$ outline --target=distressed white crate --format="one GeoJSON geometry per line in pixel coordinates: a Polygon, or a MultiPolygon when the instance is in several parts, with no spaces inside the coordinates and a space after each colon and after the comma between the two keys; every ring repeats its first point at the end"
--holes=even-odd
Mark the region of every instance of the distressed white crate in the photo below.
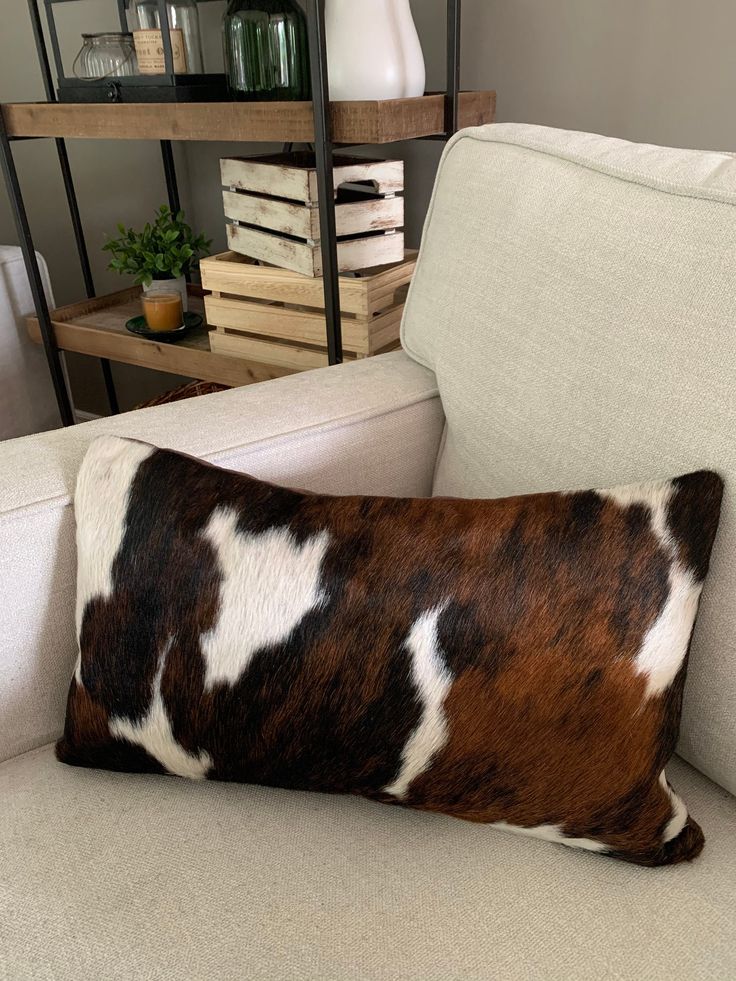
{"type": "MultiPolygon", "coordinates": [[[[312,277],[322,275],[317,183],[314,154],[304,152],[253,158],[225,158],[221,160],[224,212],[229,221],[227,226],[228,244],[233,251],[312,277]]],[[[401,261],[404,254],[404,242],[403,162],[399,160],[377,160],[337,156],[334,162],[334,184],[338,266],[341,273],[401,261]]]]}

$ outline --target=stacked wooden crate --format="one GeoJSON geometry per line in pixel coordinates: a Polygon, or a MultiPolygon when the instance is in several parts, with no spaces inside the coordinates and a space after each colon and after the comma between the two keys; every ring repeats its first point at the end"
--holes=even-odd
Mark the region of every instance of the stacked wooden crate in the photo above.
{"type": "MultiPolygon", "coordinates": [[[[224,206],[230,252],[209,258],[201,262],[202,286],[212,293],[204,298],[212,351],[297,371],[328,364],[316,167],[313,153],[300,152],[253,158],[226,158],[221,161],[224,206]]],[[[343,350],[345,359],[366,357],[397,346],[405,296],[415,265],[415,254],[404,251],[403,162],[337,156],[334,161],[334,184],[343,350]]]]}
{"type": "MultiPolygon", "coordinates": [[[[221,177],[229,247],[235,252],[313,277],[322,276],[317,179],[314,154],[308,151],[251,158],[226,158],[221,160],[221,177]]],[[[401,261],[404,254],[404,203],[403,199],[404,173],[402,160],[373,160],[355,157],[337,156],[334,160],[334,188],[338,267],[341,272],[401,261]]]]}
{"type": "MultiPolygon", "coordinates": [[[[201,260],[202,285],[211,294],[204,297],[207,323],[215,329],[210,332],[210,347],[214,351],[297,371],[328,365],[322,280],[258,262],[233,251],[201,260]]],[[[374,355],[398,346],[399,330],[406,292],[416,264],[416,253],[407,251],[402,261],[340,275],[340,299],[344,356],[346,360],[374,355]]]]}

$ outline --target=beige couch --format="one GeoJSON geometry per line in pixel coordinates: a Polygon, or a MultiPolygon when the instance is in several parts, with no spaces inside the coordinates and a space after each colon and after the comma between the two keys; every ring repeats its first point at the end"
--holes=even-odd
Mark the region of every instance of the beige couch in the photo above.
{"type": "Polygon", "coordinates": [[[404,352],[0,444],[0,979],[437,979],[736,978],[736,496],[736,162],[731,156],[654,148],[524,126],[500,125],[459,134],[444,156],[405,317],[404,352]],[[101,431],[131,435],[287,484],[340,493],[495,495],[532,490],[604,486],[713,466],[727,479],[724,513],[693,646],[680,753],[667,772],[707,835],[706,850],[693,865],[651,870],[462,822],[348,798],[67,768],[55,762],[51,743],[62,726],[66,689],[76,656],[74,630],[75,556],[71,491],[85,447],[101,431]]]}

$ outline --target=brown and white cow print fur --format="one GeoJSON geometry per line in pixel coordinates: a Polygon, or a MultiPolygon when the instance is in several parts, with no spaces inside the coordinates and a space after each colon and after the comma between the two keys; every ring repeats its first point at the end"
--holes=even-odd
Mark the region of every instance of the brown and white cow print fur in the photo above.
{"type": "Polygon", "coordinates": [[[59,759],[72,764],[364,795],[375,800],[435,811],[651,865],[691,859],[702,849],[703,834],[663,775],[676,742],[690,638],[718,520],[722,484],[710,471],[616,490],[484,500],[329,497],[284,489],[134,441],[104,436],[92,444],[79,475],[76,499],[79,556],[77,622],[81,654],[69,692],[65,732],[57,747],[59,759]]]}

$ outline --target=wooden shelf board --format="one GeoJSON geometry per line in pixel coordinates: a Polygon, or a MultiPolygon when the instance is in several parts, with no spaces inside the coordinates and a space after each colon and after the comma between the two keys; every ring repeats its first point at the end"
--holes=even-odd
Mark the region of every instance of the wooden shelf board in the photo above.
{"type": "MultiPolygon", "coordinates": [[[[138,139],[183,141],[310,142],[314,140],[312,102],[220,102],[216,103],[112,104],[6,103],[1,108],[8,135],[12,137],[49,137],[99,139],[138,139]]],[[[430,94],[419,98],[378,101],[331,103],[333,142],[349,144],[377,144],[440,134],[444,131],[444,113],[445,97],[441,94],[430,94]]],[[[490,90],[460,93],[459,127],[480,125],[494,121],[496,94],[490,90]]]]}
{"type": "MultiPolygon", "coordinates": [[[[137,287],[59,308],[51,312],[56,341],[60,349],[201,380],[237,387],[293,373],[288,369],[215,353],[210,350],[207,327],[203,327],[175,343],[160,343],[136,336],[126,330],[124,322],[140,313],[140,288],[137,287]]],[[[28,317],[27,324],[29,335],[37,344],[42,341],[37,317],[28,317]]],[[[204,313],[202,297],[195,291],[190,297],[190,310],[204,313]]]]}

